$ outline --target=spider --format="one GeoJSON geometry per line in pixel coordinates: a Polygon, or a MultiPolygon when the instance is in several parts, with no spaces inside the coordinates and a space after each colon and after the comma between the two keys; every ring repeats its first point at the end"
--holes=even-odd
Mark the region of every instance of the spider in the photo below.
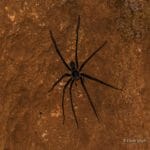
{"type": "Polygon", "coordinates": [[[63,125],[65,121],[64,103],[64,100],[66,89],[69,85],[70,86],[69,89],[70,98],[71,106],[73,114],[77,127],[79,127],[78,122],[78,121],[74,107],[73,103],[72,92],[72,87],[75,82],[76,84],[76,81],[80,81],[83,89],[85,93],[93,111],[98,121],[99,121],[99,118],[97,112],[90,96],[86,86],[84,82],[85,79],[88,79],[104,85],[117,90],[122,90],[114,86],[96,78],[92,76],[87,74],[87,73],[82,72],[82,70],[84,67],[94,55],[102,49],[107,43],[107,41],[103,41],[105,42],[95,50],[89,57],[85,59],[83,63],[79,66],[78,59],[78,42],[79,36],[80,20],[80,16],[78,16],[77,23],[76,31],[75,56],[75,60],[70,62],[68,65],[60,52],[60,49],[59,49],[55,39],[51,30],[49,31],[51,40],[58,55],[62,61],[62,62],[67,69],[68,69],[69,73],[65,73],[53,84],[51,88],[48,92],[51,92],[59,82],[65,78],[69,78],[65,84],[63,88],[62,98],[62,102],[61,104],[62,108],[63,120],[63,125]]]}

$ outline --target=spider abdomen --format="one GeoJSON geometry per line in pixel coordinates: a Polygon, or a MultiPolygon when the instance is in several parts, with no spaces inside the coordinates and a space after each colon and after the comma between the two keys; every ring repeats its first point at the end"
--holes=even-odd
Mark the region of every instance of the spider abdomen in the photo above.
{"type": "Polygon", "coordinates": [[[75,70],[74,71],[73,69],[72,74],[73,79],[77,80],[78,79],[80,78],[80,74],[79,71],[75,70]]]}

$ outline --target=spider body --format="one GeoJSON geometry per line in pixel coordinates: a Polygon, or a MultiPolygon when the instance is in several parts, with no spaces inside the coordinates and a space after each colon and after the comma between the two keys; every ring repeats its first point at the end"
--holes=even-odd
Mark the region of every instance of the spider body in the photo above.
{"type": "Polygon", "coordinates": [[[70,65],[71,70],[72,70],[76,69],[76,65],[74,61],[72,61],[71,60],[70,65]]]}
{"type": "Polygon", "coordinates": [[[79,71],[75,70],[74,70],[71,72],[73,80],[79,80],[80,79],[80,75],[79,71]]]}
{"type": "Polygon", "coordinates": [[[80,81],[80,82],[85,93],[93,111],[98,120],[99,120],[99,118],[97,112],[90,96],[87,89],[85,84],[84,81],[86,79],[88,79],[96,82],[114,89],[120,90],[122,90],[114,86],[96,78],[92,76],[85,73],[81,72],[84,67],[94,55],[106,45],[107,41],[106,41],[100,46],[86,59],[85,60],[81,65],[80,67],[78,64],[78,38],[80,22],[80,17],[79,15],[76,31],[76,38],[75,55],[75,61],[71,61],[69,65],[68,65],[63,57],[60,52],[60,50],[57,45],[56,41],[52,33],[52,31],[50,31],[50,36],[53,44],[58,55],[62,61],[62,62],[67,69],[68,69],[69,73],[66,73],[61,76],[53,85],[49,92],[52,91],[55,86],[62,80],[67,77],[70,77],[64,86],[63,90],[62,101],[62,105],[63,121],[63,125],[65,120],[64,103],[64,99],[66,90],[69,85],[69,90],[71,106],[74,118],[76,122],[77,128],[78,126],[78,122],[76,114],[74,107],[72,93],[72,87],[75,82],[76,85],[76,81],[80,81]]]}
{"type": "Polygon", "coordinates": [[[70,64],[71,71],[71,75],[73,80],[79,80],[80,76],[80,73],[77,68],[74,61],[71,61],[70,64]]]}

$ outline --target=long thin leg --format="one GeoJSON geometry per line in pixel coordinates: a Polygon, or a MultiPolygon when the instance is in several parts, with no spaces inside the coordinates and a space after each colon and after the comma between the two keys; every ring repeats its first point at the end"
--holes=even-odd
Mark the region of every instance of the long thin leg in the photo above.
{"type": "Polygon", "coordinates": [[[73,104],[72,95],[72,86],[74,82],[74,80],[73,80],[70,85],[70,90],[69,88],[70,92],[69,90],[70,93],[70,97],[72,110],[74,117],[77,127],[78,129],[79,125],[78,127],[78,122],[77,118],[73,104]]]}
{"type": "Polygon", "coordinates": [[[91,76],[84,73],[81,73],[81,75],[91,80],[95,81],[104,85],[112,88],[118,90],[122,90],[111,85],[100,80],[96,78],[91,76]]]}
{"type": "Polygon", "coordinates": [[[78,37],[80,25],[80,16],[78,16],[78,21],[76,31],[76,45],[75,58],[77,69],[78,67],[78,37]]]}
{"type": "Polygon", "coordinates": [[[56,42],[54,37],[52,33],[52,31],[49,31],[51,39],[54,45],[55,49],[62,61],[65,66],[70,70],[71,70],[70,67],[69,67],[61,54],[56,42]]]}
{"type": "Polygon", "coordinates": [[[67,87],[72,79],[71,77],[64,86],[63,90],[62,101],[62,106],[63,120],[63,125],[65,121],[65,117],[64,106],[64,102],[65,92],[67,87]]]}
{"type": "Polygon", "coordinates": [[[80,72],[82,69],[91,58],[101,49],[106,45],[107,41],[105,41],[101,46],[88,57],[82,64],[79,69],[80,72]]]}
{"type": "Polygon", "coordinates": [[[81,84],[86,94],[92,108],[95,114],[95,117],[96,115],[98,122],[99,120],[99,118],[96,110],[90,96],[84,83],[82,78],[80,78],[81,84]]]}
{"type": "Polygon", "coordinates": [[[53,85],[50,90],[47,91],[50,92],[51,92],[58,83],[65,77],[69,77],[71,75],[69,74],[65,73],[67,74],[62,75],[53,85]]]}

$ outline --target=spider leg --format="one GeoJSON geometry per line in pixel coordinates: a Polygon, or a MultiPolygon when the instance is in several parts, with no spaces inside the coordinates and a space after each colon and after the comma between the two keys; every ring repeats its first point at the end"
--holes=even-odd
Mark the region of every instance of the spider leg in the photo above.
{"type": "Polygon", "coordinates": [[[74,82],[74,80],[72,80],[72,83],[71,81],[69,92],[70,94],[71,106],[74,117],[77,127],[78,129],[79,125],[78,127],[78,122],[77,118],[73,104],[72,95],[72,86],[74,82]]]}
{"type": "Polygon", "coordinates": [[[109,87],[110,87],[117,90],[121,90],[121,89],[114,87],[114,86],[104,82],[96,78],[86,74],[82,73],[81,72],[82,77],[83,75],[84,77],[97,82],[109,87]]]}
{"type": "Polygon", "coordinates": [[[53,85],[50,90],[47,91],[50,92],[51,92],[58,83],[65,77],[69,77],[71,75],[67,73],[63,75],[62,75],[53,85]]]}
{"type": "Polygon", "coordinates": [[[62,101],[62,106],[63,120],[63,125],[65,121],[65,117],[64,106],[64,102],[65,92],[67,87],[72,79],[71,77],[64,86],[63,90],[62,101]]]}
{"type": "Polygon", "coordinates": [[[88,92],[86,87],[82,78],[80,78],[81,84],[86,94],[92,108],[98,121],[99,121],[99,118],[96,110],[94,105],[88,92]]]}
{"type": "Polygon", "coordinates": [[[82,64],[79,69],[80,72],[82,69],[91,58],[101,49],[106,45],[107,41],[105,41],[101,46],[88,57],[82,64]]]}
{"type": "Polygon", "coordinates": [[[78,16],[78,21],[76,31],[76,45],[75,58],[77,69],[78,67],[78,37],[80,25],[80,16],[78,16]]]}
{"type": "Polygon", "coordinates": [[[67,63],[66,62],[61,54],[56,42],[56,41],[52,33],[52,31],[49,31],[51,39],[54,45],[55,49],[57,53],[61,59],[64,65],[70,70],[71,70],[67,63]]]}

